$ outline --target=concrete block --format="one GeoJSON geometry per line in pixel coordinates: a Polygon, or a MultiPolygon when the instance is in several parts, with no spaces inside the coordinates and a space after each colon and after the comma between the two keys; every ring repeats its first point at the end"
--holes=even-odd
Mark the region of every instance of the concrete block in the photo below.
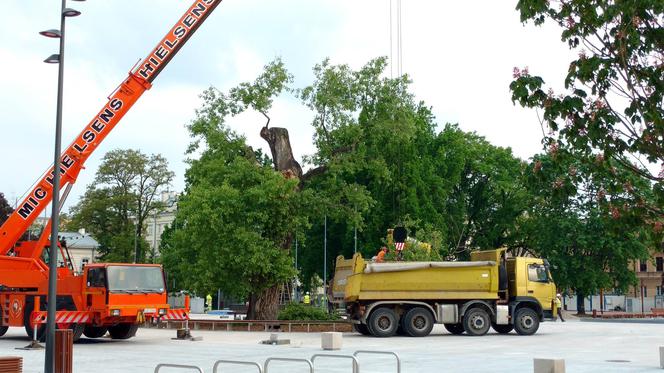
{"type": "Polygon", "coordinates": [[[338,332],[322,332],[321,335],[321,346],[323,350],[338,350],[342,348],[342,333],[338,332]]]}
{"type": "Polygon", "coordinates": [[[565,363],[564,359],[534,359],[534,373],[565,373],[565,363]]]}
{"type": "Polygon", "coordinates": [[[660,346],[659,348],[660,362],[660,366],[663,370],[664,368],[664,346],[660,346]]]}

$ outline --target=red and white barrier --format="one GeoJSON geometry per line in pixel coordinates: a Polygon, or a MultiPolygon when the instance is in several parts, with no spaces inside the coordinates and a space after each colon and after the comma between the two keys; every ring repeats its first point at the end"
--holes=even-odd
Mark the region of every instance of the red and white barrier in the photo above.
{"type": "MultiPolygon", "coordinates": [[[[88,323],[92,321],[93,317],[92,312],[80,311],[56,311],[56,324],[73,324],[88,323]]],[[[47,323],[47,311],[40,311],[38,312],[32,312],[32,324],[42,324],[47,323]]]]}
{"type": "Polygon", "coordinates": [[[162,316],[161,319],[163,321],[180,321],[189,320],[189,313],[187,309],[169,309],[166,315],[162,316]]]}

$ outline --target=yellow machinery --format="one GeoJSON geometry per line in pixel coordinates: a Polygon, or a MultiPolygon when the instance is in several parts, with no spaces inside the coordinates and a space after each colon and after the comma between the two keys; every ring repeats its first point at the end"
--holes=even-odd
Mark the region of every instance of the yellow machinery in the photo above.
{"type": "Polygon", "coordinates": [[[366,261],[357,253],[351,259],[337,258],[333,290],[334,298],[338,300],[343,296],[347,312],[357,331],[363,334],[386,337],[399,333],[414,336],[425,336],[430,333],[434,323],[441,323],[453,334],[485,335],[491,327],[499,333],[508,333],[515,329],[520,335],[531,335],[537,331],[540,321],[557,318],[555,302],[556,287],[551,278],[547,262],[538,258],[506,258],[504,249],[473,252],[469,262],[400,262],[378,263],[366,261]]]}

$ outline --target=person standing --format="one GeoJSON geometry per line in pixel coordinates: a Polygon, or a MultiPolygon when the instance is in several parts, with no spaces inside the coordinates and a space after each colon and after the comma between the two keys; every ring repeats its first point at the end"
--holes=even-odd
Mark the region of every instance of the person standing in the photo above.
{"type": "Polygon", "coordinates": [[[304,297],[303,302],[305,305],[309,305],[311,301],[310,297],[309,292],[306,292],[305,296],[304,297]]]}
{"type": "Polygon", "coordinates": [[[207,312],[210,312],[212,309],[212,304],[213,298],[211,294],[208,294],[206,297],[206,304],[207,312]]]}

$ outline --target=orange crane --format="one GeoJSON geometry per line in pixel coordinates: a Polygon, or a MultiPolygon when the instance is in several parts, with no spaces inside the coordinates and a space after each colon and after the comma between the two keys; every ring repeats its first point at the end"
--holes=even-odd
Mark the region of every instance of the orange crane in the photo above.
{"type": "MultiPolygon", "coordinates": [[[[59,257],[64,259],[57,272],[58,284],[56,321],[59,327],[72,328],[76,340],[83,334],[91,338],[101,337],[108,331],[112,338],[121,339],[131,338],[144,317],[166,317],[187,314],[169,310],[163,268],[158,265],[128,264],[88,264],[80,275],[74,271],[66,246],[61,244],[59,257]]],[[[4,335],[10,326],[23,326],[30,337],[38,326],[37,335],[43,335],[45,328],[45,312],[49,273],[48,265],[50,240],[50,221],[37,241],[19,241],[53,197],[53,166],[39,180],[0,229],[0,336],[4,335]]],[[[150,89],[153,81],[219,4],[222,0],[196,0],[150,54],[130,71],[129,75],[109,97],[108,101],[60,156],[60,166],[62,193],[59,197],[62,205],[87,160],[146,90],[150,89]]]]}

